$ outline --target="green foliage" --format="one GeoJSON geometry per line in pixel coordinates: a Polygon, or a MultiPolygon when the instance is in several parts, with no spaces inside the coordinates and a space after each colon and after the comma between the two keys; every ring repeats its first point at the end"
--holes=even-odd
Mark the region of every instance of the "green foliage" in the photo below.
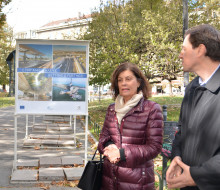
{"type": "Polygon", "coordinates": [[[189,13],[190,11],[189,18],[189,27],[190,27],[201,24],[210,24],[220,30],[220,1],[218,0],[196,0],[198,1],[189,0],[189,13]]]}
{"type": "MultiPolygon", "coordinates": [[[[178,75],[182,75],[182,67],[178,57],[183,39],[183,35],[182,0],[171,0],[167,1],[163,0],[119,0],[117,1],[109,1],[105,4],[102,3],[98,10],[92,14],[92,21],[89,25],[88,31],[85,34],[81,39],[91,40],[90,47],[90,84],[101,85],[108,83],[113,70],[117,67],[119,63],[129,61],[138,65],[143,71],[150,82],[158,82],[163,79],[172,80],[176,79],[178,75]]],[[[210,23],[219,29],[219,0],[189,0],[189,27],[203,23],[210,23]]]]}
{"type": "Polygon", "coordinates": [[[135,0],[124,3],[124,1],[112,2],[100,8],[99,12],[95,12],[93,15],[93,21],[90,23],[88,32],[82,37],[87,40],[91,40],[90,49],[90,74],[91,72],[90,84],[98,84],[100,85],[108,83],[110,78],[111,74],[118,64],[122,62],[129,61],[138,65],[144,72],[148,79],[154,79],[157,77],[165,78],[169,80],[176,79],[177,75],[181,70],[180,63],[178,59],[179,49],[182,42],[181,28],[182,16],[179,12],[181,4],[176,2],[167,4],[162,0],[153,1],[151,0],[135,0]]]}
{"type": "Polygon", "coordinates": [[[0,29],[0,83],[1,85],[10,83],[9,82],[9,68],[7,64],[6,59],[9,54],[12,50],[13,49],[12,45],[12,41],[13,35],[12,28],[8,27],[6,24],[1,28],[0,29]]]}
{"type": "Polygon", "coordinates": [[[93,14],[93,21],[90,23],[88,31],[83,38],[87,40],[92,40],[90,47],[90,84],[104,84],[108,83],[110,78],[111,74],[119,62],[123,61],[123,52],[121,47],[123,42],[125,45],[127,42],[122,40],[123,35],[122,31],[126,24],[122,23],[124,14],[126,14],[123,5],[118,6],[115,4],[109,3],[109,5],[103,7],[105,8],[100,8],[99,13],[97,12],[93,14]]]}
{"type": "Polygon", "coordinates": [[[4,24],[6,19],[6,15],[2,13],[2,11],[3,7],[11,2],[11,0],[0,0],[0,31],[1,29],[4,24]]]}
{"type": "Polygon", "coordinates": [[[12,36],[12,29],[8,27],[6,23],[5,24],[6,16],[6,15],[2,13],[2,8],[11,2],[11,0],[0,0],[0,84],[8,84],[9,82],[8,75],[9,77],[9,69],[6,63],[6,59],[8,55],[11,50],[12,36]]]}

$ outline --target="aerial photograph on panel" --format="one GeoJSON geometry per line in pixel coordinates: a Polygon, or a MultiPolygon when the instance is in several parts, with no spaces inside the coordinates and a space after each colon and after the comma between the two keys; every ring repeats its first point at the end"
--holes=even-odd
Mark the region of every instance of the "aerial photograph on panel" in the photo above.
{"type": "Polygon", "coordinates": [[[32,44],[19,44],[19,62],[18,67],[21,68],[52,68],[52,45],[48,45],[32,44]]]}
{"type": "Polygon", "coordinates": [[[85,101],[86,78],[53,78],[53,91],[52,100],[55,101],[85,101]]]}
{"type": "Polygon", "coordinates": [[[86,73],[86,46],[67,45],[54,45],[53,48],[53,69],[59,69],[60,72],[65,73],[86,73]]]}
{"type": "Polygon", "coordinates": [[[20,72],[22,73],[18,73],[18,77],[19,81],[18,86],[18,99],[22,100],[31,101],[51,101],[52,99],[52,78],[47,78],[44,73],[24,73],[20,72]]]}

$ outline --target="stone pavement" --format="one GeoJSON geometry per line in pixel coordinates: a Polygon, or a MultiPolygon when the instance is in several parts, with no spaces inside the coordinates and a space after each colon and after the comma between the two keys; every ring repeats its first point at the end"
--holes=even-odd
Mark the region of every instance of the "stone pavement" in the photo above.
{"type": "MultiPolygon", "coordinates": [[[[60,186],[52,182],[58,182],[62,181],[71,182],[80,178],[83,170],[84,163],[85,139],[84,141],[85,133],[80,117],[77,119],[76,126],[76,133],[74,139],[74,131],[69,125],[69,116],[65,117],[37,116],[35,116],[35,121],[33,124],[33,116],[29,116],[28,125],[28,137],[25,138],[26,127],[25,126],[25,115],[19,115],[18,118],[17,144],[18,148],[17,153],[18,158],[17,163],[17,170],[12,171],[13,166],[14,154],[14,107],[0,108],[0,177],[0,189],[10,189],[14,190],[21,189],[31,189],[36,190],[44,188],[45,189],[69,189],[71,187],[60,186]]],[[[88,159],[90,159],[94,151],[91,147],[90,141],[88,143],[88,159]]],[[[79,189],[75,187],[71,189],[79,189]]]]}
{"type": "Polygon", "coordinates": [[[82,157],[78,156],[71,156],[53,157],[49,156],[51,157],[42,157],[41,156],[39,160],[18,160],[18,164],[17,168],[19,168],[13,172],[11,178],[11,183],[29,183],[46,182],[46,183],[54,181],[61,181],[66,180],[68,181],[79,180],[82,174],[84,167],[84,163],[82,157]]]}

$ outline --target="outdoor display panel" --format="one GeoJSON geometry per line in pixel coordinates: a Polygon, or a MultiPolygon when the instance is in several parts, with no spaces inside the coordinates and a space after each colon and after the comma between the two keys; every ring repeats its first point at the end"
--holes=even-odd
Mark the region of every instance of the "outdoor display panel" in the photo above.
{"type": "Polygon", "coordinates": [[[15,114],[35,114],[58,115],[88,115],[88,81],[89,59],[89,41],[43,40],[38,40],[18,39],[16,42],[16,73],[15,114]]]}

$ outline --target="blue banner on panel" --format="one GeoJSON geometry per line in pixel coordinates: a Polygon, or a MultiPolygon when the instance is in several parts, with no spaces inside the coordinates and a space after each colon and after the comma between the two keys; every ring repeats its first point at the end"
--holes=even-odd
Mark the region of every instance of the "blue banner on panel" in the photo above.
{"type": "Polygon", "coordinates": [[[60,70],[61,69],[57,69],[43,68],[17,68],[17,72],[31,72],[36,73],[34,72],[41,73],[57,73],[58,72],[59,74],[60,70]]]}
{"type": "Polygon", "coordinates": [[[55,77],[62,78],[87,78],[87,74],[83,74],[73,73],[45,73],[45,77],[50,78],[50,77],[55,78],[55,77]]]}

